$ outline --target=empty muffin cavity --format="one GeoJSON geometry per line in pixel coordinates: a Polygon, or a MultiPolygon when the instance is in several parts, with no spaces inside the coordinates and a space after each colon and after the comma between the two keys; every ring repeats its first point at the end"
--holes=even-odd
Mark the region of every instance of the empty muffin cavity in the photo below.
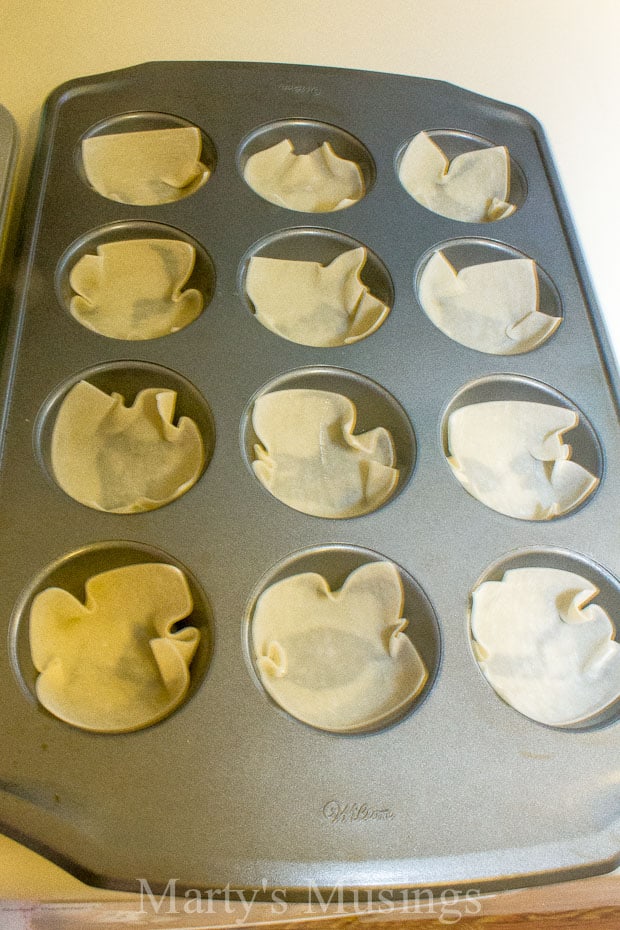
{"type": "Polygon", "coordinates": [[[37,701],[41,708],[77,728],[105,733],[120,733],[145,728],[170,715],[196,692],[208,668],[212,651],[212,618],[210,606],[201,587],[187,568],[163,551],[139,543],[122,541],[108,541],[89,545],[56,560],[37,575],[22,593],[12,614],[9,630],[10,655],[14,672],[26,696],[37,701]]]}
{"type": "Polygon", "coordinates": [[[493,222],[510,216],[524,203],[527,193],[527,185],[523,174],[505,146],[495,144],[481,137],[458,130],[419,131],[397,155],[397,174],[402,185],[414,200],[436,214],[462,222],[481,223],[493,222]]]}
{"type": "Polygon", "coordinates": [[[298,344],[321,347],[350,345],[375,333],[387,318],[394,301],[392,282],[385,266],[373,252],[357,241],[340,233],[323,229],[303,228],[280,231],[256,243],[243,259],[240,274],[240,286],[256,319],[265,327],[283,338],[298,344]]]}
{"type": "Polygon", "coordinates": [[[470,238],[450,240],[437,245],[423,256],[416,269],[415,284],[417,298],[423,310],[438,329],[455,341],[469,348],[490,354],[511,355],[532,351],[550,338],[562,321],[562,310],[558,292],[550,278],[532,259],[508,245],[490,240],[470,238]]]}
{"type": "Polygon", "coordinates": [[[61,304],[84,327],[109,338],[136,341],[155,339],[178,332],[196,320],[211,301],[215,284],[215,271],[210,257],[202,246],[183,232],[161,224],[145,222],[121,222],[93,230],[74,242],[61,257],[56,274],[56,290],[61,304]]]}
{"type": "Polygon", "coordinates": [[[262,578],[249,601],[244,624],[244,643],[247,661],[257,685],[276,706],[297,720],[321,730],[345,734],[368,732],[391,725],[418,707],[433,685],[439,664],[441,648],[439,628],[432,605],[416,581],[399,566],[375,552],[352,546],[332,545],[301,550],[276,565],[262,578]]]}
{"type": "Polygon", "coordinates": [[[542,521],[556,518],[572,512],[591,498],[603,476],[603,453],[594,429],[574,403],[550,386],[519,375],[496,375],[480,379],[463,387],[448,404],[442,419],[441,432],[444,454],[454,475],[469,494],[496,512],[519,519],[542,521]]]}
{"type": "Polygon", "coordinates": [[[206,183],[215,167],[215,149],[211,140],[201,129],[184,119],[168,114],[153,112],[133,112],[106,119],[91,127],[81,138],[76,155],[77,170],[85,183],[102,196],[121,203],[144,206],[154,206],[176,201],[191,195],[206,183]]]}
{"type": "Polygon", "coordinates": [[[331,212],[347,208],[362,199],[374,182],[375,168],[371,155],[363,144],[347,132],[333,125],[306,119],[293,119],[273,122],[258,128],[248,135],[241,144],[238,157],[239,169],[248,186],[267,201],[295,211],[316,213],[331,212]]]}
{"type": "Polygon", "coordinates": [[[620,619],[620,584],[606,569],[580,554],[560,549],[543,548],[513,551],[489,567],[474,586],[470,604],[470,631],[473,655],[485,679],[504,702],[530,719],[549,726],[579,730],[604,725],[618,718],[620,711],[620,645],[615,640],[620,619]]]}
{"type": "Polygon", "coordinates": [[[406,414],[396,400],[378,384],[356,373],[334,368],[318,367],[292,371],[271,381],[257,392],[248,405],[242,421],[242,446],[248,467],[260,483],[276,498],[294,509],[313,516],[339,519],[360,516],[376,510],[388,502],[406,483],[414,467],[416,452],[415,435],[406,414]]]}
{"type": "Polygon", "coordinates": [[[212,415],[206,402],[194,386],[176,373],[156,365],[142,362],[113,362],[87,370],[65,382],[48,397],[37,418],[35,441],[40,460],[55,483],[72,498],[93,509],[120,514],[133,514],[159,508],[181,497],[199,480],[211,457],[215,434],[212,415]]]}

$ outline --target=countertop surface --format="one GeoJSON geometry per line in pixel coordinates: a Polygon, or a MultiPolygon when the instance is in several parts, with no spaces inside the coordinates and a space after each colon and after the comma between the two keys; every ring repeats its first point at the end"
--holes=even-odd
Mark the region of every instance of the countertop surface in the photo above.
{"type": "MultiPolygon", "coordinates": [[[[19,128],[20,146],[13,219],[18,215],[35,141],[40,109],[47,94],[67,79],[112,70],[150,60],[208,59],[283,62],[358,68],[442,79],[532,112],[545,129],[613,348],[620,357],[620,293],[616,283],[620,197],[614,160],[620,148],[620,122],[618,116],[620,5],[614,0],[468,0],[386,0],[381,4],[367,0],[300,0],[259,0],[251,5],[238,0],[92,0],[86,5],[77,0],[33,0],[27,6],[17,0],[3,0],[0,16],[0,101],[12,114],[19,128]]],[[[89,889],[8,839],[0,838],[0,900],[67,900],[115,898],[113,894],[89,889]]],[[[617,905],[620,875],[615,884],[607,879],[599,902],[585,895],[590,904],[617,905]]]]}

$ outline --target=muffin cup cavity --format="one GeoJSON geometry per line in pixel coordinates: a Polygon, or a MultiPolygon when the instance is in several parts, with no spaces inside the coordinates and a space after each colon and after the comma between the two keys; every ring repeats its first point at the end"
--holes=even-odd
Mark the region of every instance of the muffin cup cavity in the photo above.
{"type": "MultiPolygon", "coordinates": [[[[518,260],[534,261],[529,256],[504,242],[477,237],[466,237],[446,240],[438,243],[422,255],[415,267],[413,281],[416,298],[424,313],[428,313],[423,302],[421,287],[423,276],[431,260],[439,253],[447,260],[457,274],[467,268],[499,262],[518,260]]],[[[532,308],[552,319],[553,326],[559,325],[556,321],[561,321],[563,317],[562,303],[558,290],[550,276],[536,261],[535,268],[537,284],[537,306],[532,308]]],[[[533,351],[553,337],[554,329],[532,345],[509,351],[497,351],[491,354],[504,355],[516,355],[533,351]]],[[[483,352],[488,351],[474,343],[475,339],[460,340],[448,332],[444,332],[448,337],[459,343],[475,350],[483,352]]],[[[441,330],[441,326],[431,318],[432,322],[441,330]]]]}
{"type": "Polygon", "coordinates": [[[589,421],[572,401],[547,384],[517,374],[504,374],[484,377],[466,385],[457,392],[445,407],[440,426],[440,439],[446,463],[454,478],[476,502],[504,518],[543,523],[565,518],[588,506],[596,494],[604,475],[604,454],[597,435],[589,421]]]}
{"type": "MultiPolygon", "coordinates": [[[[242,141],[237,152],[237,167],[242,177],[246,180],[246,170],[249,159],[288,140],[293,146],[295,155],[309,155],[327,143],[337,157],[357,165],[363,181],[363,190],[361,196],[356,198],[356,202],[366,195],[373,186],[376,178],[376,169],[374,160],[365,145],[361,141],[344,129],[328,123],[310,119],[294,118],[273,121],[253,129],[242,141]]],[[[329,212],[342,207],[330,207],[310,212],[329,212]]]]}
{"type": "Polygon", "coordinates": [[[265,590],[276,583],[300,574],[315,573],[324,577],[332,592],[339,591],[353,571],[365,565],[389,562],[396,568],[402,584],[404,599],[402,615],[409,622],[404,632],[410,639],[423,662],[427,672],[427,677],[421,689],[407,705],[368,726],[363,726],[341,730],[315,727],[342,735],[373,732],[392,726],[418,709],[432,689],[438,673],[442,651],[440,630],[434,608],[424,591],[413,577],[390,559],[376,552],[353,545],[326,544],[294,552],[269,569],[257,584],[249,599],[242,627],[242,645],[248,670],[256,686],[273,707],[291,719],[296,720],[294,716],[280,706],[264,687],[257,666],[252,637],[252,623],[258,600],[265,590]]]}
{"type": "MultiPolygon", "coordinates": [[[[504,144],[500,141],[492,141],[470,132],[458,129],[431,129],[423,131],[442,151],[450,163],[459,156],[467,153],[487,150],[504,144]]],[[[509,194],[507,200],[514,208],[513,212],[518,211],[525,203],[527,196],[527,182],[525,174],[518,163],[509,151],[509,194]]],[[[417,135],[417,133],[407,139],[396,152],[395,161],[395,169],[397,177],[407,194],[417,202],[416,198],[409,192],[403,183],[401,176],[403,159],[410,144],[417,135]]],[[[460,219],[428,208],[432,212],[460,223],[460,219]]],[[[505,217],[500,216],[477,222],[495,222],[505,217]]]]}
{"type": "Polygon", "coordinates": [[[560,392],[548,384],[517,374],[497,374],[477,379],[465,385],[453,396],[444,409],[441,420],[440,432],[442,449],[445,457],[449,457],[448,440],[448,419],[453,412],[468,405],[495,401],[521,401],[553,405],[575,412],[579,418],[578,425],[567,433],[567,440],[572,450],[572,459],[592,473],[601,482],[604,475],[604,455],[602,446],[592,425],[576,404],[560,392]]]}
{"type": "MultiPolygon", "coordinates": [[[[523,715],[528,721],[532,719],[511,705],[500,696],[481,670],[476,653],[476,645],[471,626],[472,596],[486,582],[501,582],[507,572],[520,569],[548,569],[572,573],[585,579],[599,590],[592,602],[604,610],[615,625],[616,639],[618,638],[618,624],[620,620],[620,581],[605,568],[586,555],[558,547],[532,547],[510,551],[488,566],[472,587],[469,597],[468,610],[468,631],[472,660],[485,684],[508,709],[510,713],[523,715]]],[[[554,725],[533,721],[534,725],[570,731],[579,731],[602,728],[620,719],[620,698],[595,713],[570,723],[554,725]]]]}
{"type": "MultiPolygon", "coordinates": [[[[261,258],[303,263],[315,263],[327,267],[345,253],[364,248],[365,252],[365,261],[359,275],[360,280],[372,296],[378,300],[390,310],[394,305],[394,289],[391,277],[385,265],[376,254],[362,243],[341,232],[324,228],[306,227],[297,227],[277,231],[256,242],[242,258],[238,272],[238,285],[250,312],[255,316],[256,310],[248,294],[247,285],[248,268],[253,258],[261,258]]],[[[366,338],[376,332],[379,326],[362,338],[366,338]]],[[[297,339],[290,339],[301,344],[312,344],[297,339]]]]}
{"type": "Polygon", "coordinates": [[[408,482],[414,470],[416,458],[416,440],[414,430],[406,413],[396,399],[379,384],[356,372],[327,366],[313,366],[290,371],[275,378],[261,387],[250,400],[242,417],[240,435],[242,454],[248,470],[254,475],[252,464],[255,460],[255,446],[260,443],[252,422],[254,407],[259,398],[281,391],[301,390],[324,391],[344,396],[355,405],[357,413],[354,435],[382,427],[389,431],[393,441],[395,456],[395,467],[399,472],[397,484],[387,500],[381,506],[385,506],[394,500],[408,482]]]}
{"type": "MultiPolygon", "coordinates": [[[[55,287],[57,298],[62,308],[70,315],[71,300],[77,295],[70,282],[71,272],[85,256],[96,256],[98,248],[113,243],[121,243],[137,240],[163,240],[188,244],[194,251],[194,262],[191,273],[182,286],[184,292],[191,290],[198,291],[202,299],[202,307],[197,319],[204,313],[213,298],[216,277],[214,264],[210,256],[203,246],[182,230],[159,223],[148,221],[119,221],[89,231],[77,239],[65,250],[58,263],[55,276],[55,287]]],[[[182,330],[186,326],[182,326],[156,336],[135,337],[136,341],[142,339],[161,338],[182,330]]],[[[96,334],[115,339],[120,337],[111,336],[90,327],[88,329],[96,334]]],[[[77,319],[71,314],[72,318],[82,325],[82,321],[77,319]]]]}
{"type": "Polygon", "coordinates": [[[90,544],[58,558],[39,572],[23,591],[15,605],[9,624],[9,653],[14,674],[26,698],[38,705],[42,714],[53,716],[38,703],[35,686],[38,673],[32,661],[29,639],[29,615],[35,597],[46,589],[59,587],[84,604],[85,586],[89,579],[104,572],[129,566],[152,563],[174,566],[182,572],[186,579],[192,596],[193,606],[191,613],[174,627],[176,631],[190,626],[196,628],[200,634],[198,645],[190,666],[190,684],[181,705],[195,695],[208,670],[213,650],[213,619],[210,604],[201,587],[191,572],[173,557],[160,549],[134,541],[108,540],[90,544]]]}
{"type": "MultiPolygon", "coordinates": [[[[69,392],[82,381],[109,395],[117,393],[123,396],[125,407],[131,407],[140,392],[155,389],[176,392],[176,399],[173,422],[177,423],[183,417],[189,418],[195,423],[202,440],[203,452],[203,463],[200,475],[204,474],[213,453],[215,442],[215,426],[213,416],[206,400],[194,385],[175,371],[144,361],[120,360],[101,364],[77,373],[55,388],[41,406],[34,426],[34,441],[35,453],[41,466],[53,484],[58,487],[52,461],[52,438],[55,424],[62,405],[69,392]]],[[[192,491],[190,486],[184,493],[192,491]]]]}
{"type": "MultiPolygon", "coordinates": [[[[124,134],[179,129],[187,129],[198,130],[201,142],[200,161],[205,170],[204,177],[189,184],[186,190],[181,189],[178,196],[171,191],[169,199],[147,204],[148,207],[180,199],[191,195],[206,183],[216,169],[217,155],[214,143],[204,130],[178,115],[154,111],[134,111],[115,115],[102,120],[91,126],[80,138],[74,151],[74,164],[76,172],[86,186],[101,196],[108,197],[92,186],[85,170],[82,143],[91,138],[124,134]]],[[[132,201],[115,197],[111,198],[122,203],[132,203],[132,201]]]]}

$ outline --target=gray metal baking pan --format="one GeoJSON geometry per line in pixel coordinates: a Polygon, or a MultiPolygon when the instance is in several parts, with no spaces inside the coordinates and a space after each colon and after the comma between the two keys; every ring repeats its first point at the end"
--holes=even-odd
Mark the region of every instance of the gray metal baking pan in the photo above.
{"type": "Polygon", "coordinates": [[[18,148],[18,139],[17,128],[12,116],[4,106],[0,105],[0,259],[2,254],[9,207],[18,148]]]}
{"type": "Polygon", "coordinates": [[[617,713],[575,730],[543,727],[504,705],[483,678],[473,658],[468,632],[468,604],[476,582],[518,564],[546,564],[581,570],[600,585],[599,604],[620,617],[617,382],[603,328],[543,131],[528,113],[447,84],[413,77],[306,66],[228,62],[157,62],[69,82],[54,92],[46,103],[21,231],[23,244],[2,378],[1,555],[0,756],[0,822],[4,830],[96,886],[137,891],[144,878],[152,889],[238,889],[305,897],[309,889],[377,892],[381,889],[505,888],[606,872],[620,863],[617,713]],[[27,641],[28,604],[39,588],[58,583],[80,595],[86,577],[107,567],[148,559],[179,562],[192,578],[206,646],[195,662],[191,695],[178,711],[154,727],[121,735],[90,734],[53,718],[36,702],[27,641]],[[262,583],[304,567],[323,569],[336,587],[356,565],[382,556],[395,562],[406,580],[409,626],[433,674],[422,699],[402,718],[371,733],[342,736],[305,726],[278,709],[259,688],[246,651],[247,608],[262,583]],[[89,510],[68,497],[53,483],[46,464],[49,418],[63,389],[85,374],[99,384],[121,384],[128,394],[154,379],[179,388],[179,413],[203,397],[216,424],[212,460],[199,482],[184,497],[154,512],[124,516],[89,510]],[[274,384],[346,387],[369,405],[361,429],[382,409],[390,420],[405,468],[399,492],[385,507],[361,518],[331,521],[303,515],[274,500],[256,481],[247,464],[247,406],[259,390],[274,384]],[[454,479],[443,455],[441,421],[460,398],[551,398],[582,411],[585,423],[573,446],[602,480],[596,492],[579,510],[538,524],[502,517],[471,498],[454,479]],[[131,232],[190,236],[209,257],[211,301],[198,321],[170,337],[137,343],[107,339],[80,326],[65,309],[66,263],[102,238],[122,238],[131,232]],[[374,336],[344,348],[310,348],[285,341],[257,324],[242,292],[243,265],[254,248],[282,240],[302,253],[311,239],[327,252],[340,242],[364,243],[387,270],[395,301],[389,318],[374,336]],[[545,272],[549,299],[564,320],[552,338],[529,354],[493,357],[457,345],[432,326],[417,303],[414,280],[424,256],[440,242],[459,249],[465,262],[485,249],[530,255],[545,272]],[[213,176],[193,196],[162,206],[142,207],[113,202],[90,190],[79,168],[79,140],[99,127],[155,128],[185,121],[201,128],[213,176]],[[396,167],[403,145],[419,130],[442,131],[450,155],[476,138],[509,146],[519,209],[501,222],[483,225],[446,220],[418,205],[399,184],[396,167]],[[324,125],[363,148],[368,193],[353,207],[328,214],[300,214],[263,201],[244,183],[240,165],[260,134],[282,127],[311,147],[324,125]]]}

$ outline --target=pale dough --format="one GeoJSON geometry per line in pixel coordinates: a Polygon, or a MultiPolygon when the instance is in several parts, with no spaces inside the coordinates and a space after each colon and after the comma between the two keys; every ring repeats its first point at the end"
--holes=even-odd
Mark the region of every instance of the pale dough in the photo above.
{"type": "Polygon", "coordinates": [[[82,142],[82,162],[87,179],[93,188],[104,197],[121,203],[139,205],[158,205],[182,199],[200,188],[209,178],[209,169],[201,163],[202,137],[198,127],[179,127],[102,135],[86,137],[82,142]]]}
{"type": "Polygon", "coordinates": [[[495,261],[466,267],[457,272],[442,252],[436,251],[426,265],[420,279],[419,288],[420,302],[426,314],[441,331],[460,344],[490,354],[509,355],[530,351],[545,341],[559,326],[561,319],[538,311],[539,293],[536,263],[526,258],[495,261]]]}
{"type": "Polygon", "coordinates": [[[578,414],[569,409],[542,403],[518,401],[493,401],[470,405],[456,410],[449,416],[448,433],[449,463],[455,475],[468,492],[490,508],[506,515],[527,520],[546,520],[568,512],[580,504],[597,487],[598,479],[580,465],[570,460],[571,448],[562,442],[563,434],[578,425],[578,414]]]}
{"type": "Polygon", "coordinates": [[[507,202],[510,194],[510,156],[505,146],[495,146],[475,150],[458,155],[450,162],[443,151],[426,132],[420,132],[412,139],[404,153],[399,168],[399,179],[407,191],[418,203],[441,216],[465,222],[491,222],[510,216],[516,209],[515,205],[507,202]]]}
{"type": "Polygon", "coordinates": [[[260,678],[266,690],[281,707],[299,720],[313,726],[334,731],[344,731],[373,726],[405,709],[421,690],[427,678],[427,671],[415,647],[404,631],[407,621],[402,618],[404,595],[399,573],[392,563],[383,562],[363,565],[351,573],[340,590],[332,592],[325,578],[315,573],[299,574],[275,583],[264,591],[257,602],[252,621],[252,644],[260,678]]]}
{"type": "Polygon", "coordinates": [[[255,309],[256,318],[267,328],[286,339],[299,344],[313,346],[338,346],[347,345],[365,338],[379,328],[391,309],[371,294],[359,277],[367,258],[366,248],[360,247],[344,252],[326,266],[316,262],[253,257],[249,263],[246,278],[246,291],[255,309]]]}
{"type": "Polygon", "coordinates": [[[55,716],[77,727],[102,732],[122,732],[149,726],[173,711],[185,698],[190,682],[189,668],[199,642],[199,630],[190,626],[174,631],[174,625],[191,614],[193,607],[191,593],[184,574],[173,565],[151,563],[125,566],[96,575],[87,580],[85,603],[81,602],[66,590],[56,587],[46,589],[34,598],[30,615],[30,645],[33,662],[37,671],[36,692],[40,703],[55,716]]]}
{"type": "Polygon", "coordinates": [[[151,388],[140,391],[131,407],[126,407],[122,396],[116,392],[109,395],[86,381],[81,381],[70,390],[62,402],[53,429],[51,445],[52,471],[59,485],[74,499],[94,509],[127,514],[155,509],[181,496],[196,482],[202,472],[205,457],[202,439],[197,425],[189,417],[182,417],[176,426],[173,421],[177,394],[171,390],[151,388]]]}
{"type": "Polygon", "coordinates": [[[179,240],[140,239],[103,243],[97,247],[97,255],[85,254],[70,271],[70,284],[74,294],[70,303],[70,312],[82,325],[98,333],[115,339],[134,340],[155,339],[175,332],[187,326],[199,316],[203,307],[203,297],[197,289],[182,290],[194,269],[195,249],[190,244],[179,240]]]}
{"type": "Polygon", "coordinates": [[[345,518],[367,513],[378,508],[392,495],[398,482],[399,473],[395,466],[395,452],[392,437],[387,429],[380,427],[355,436],[356,408],[347,397],[328,391],[299,389],[276,391],[259,396],[254,406],[252,421],[255,432],[260,442],[255,445],[253,468],[258,479],[275,497],[297,510],[319,517],[345,518]]]}
{"type": "Polygon", "coordinates": [[[364,180],[359,166],[354,162],[339,157],[327,141],[309,153],[296,155],[292,141],[286,139],[276,145],[252,155],[244,167],[244,177],[248,185],[258,194],[269,202],[301,212],[330,212],[345,208],[360,200],[364,194],[364,180]]]}
{"type": "Polygon", "coordinates": [[[507,571],[501,581],[483,583],[473,594],[471,625],[476,655],[483,673],[497,693],[510,705],[533,720],[550,725],[567,725],[580,722],[603,710],[620,698],[620,645],[614,641],[615,629],[606,612],[598,605],[591,603],[598,593],[596,586],[573,572],[544,568],[523,568],[507,571]]]}

